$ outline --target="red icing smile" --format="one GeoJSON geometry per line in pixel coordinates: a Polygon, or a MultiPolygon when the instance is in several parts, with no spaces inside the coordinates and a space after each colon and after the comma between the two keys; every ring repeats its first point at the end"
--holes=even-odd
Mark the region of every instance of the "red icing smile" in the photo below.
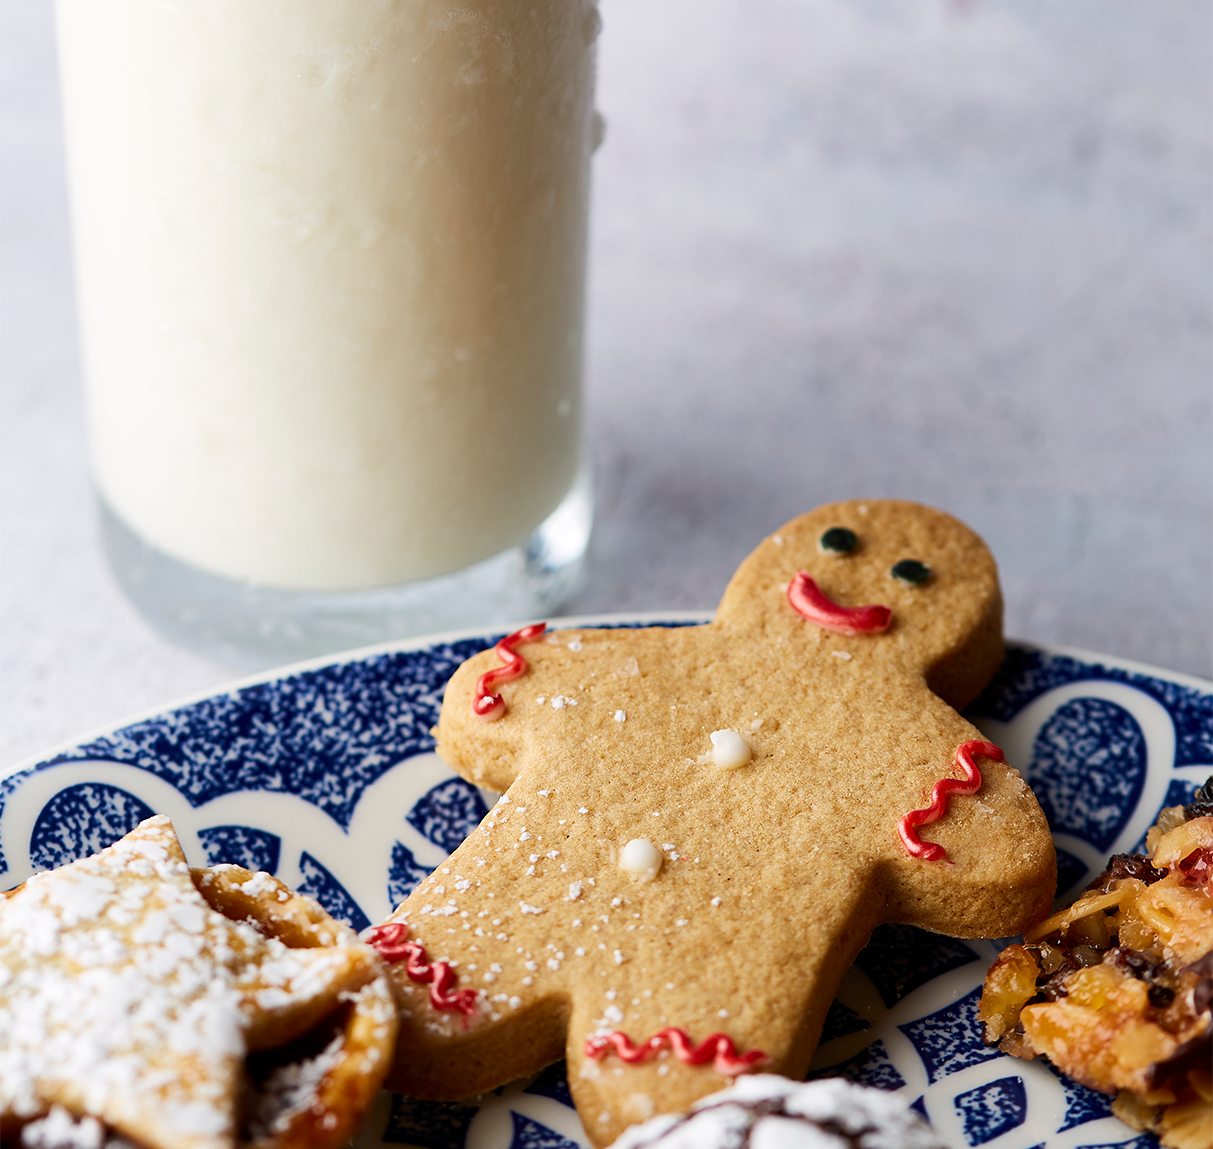
{"type": "Polygon", "coordinates": [[[883,633],[890,624],[893,615],[889,607],[881,605],[869,605],[852,608],[839,607],[823,592],[806,572],[800,571],[795,575],[787,590],[788,601],[803,618],[825,629],[846,635],[883,633]]]}

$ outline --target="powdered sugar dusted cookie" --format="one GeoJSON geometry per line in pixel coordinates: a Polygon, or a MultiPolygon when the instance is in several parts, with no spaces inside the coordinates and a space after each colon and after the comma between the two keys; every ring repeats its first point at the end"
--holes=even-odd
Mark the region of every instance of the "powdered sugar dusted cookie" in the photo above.
{"type": "Polygon", "coordinates": [[[190,872],[168,818],[155,816],[107,850],[39,876],[0,898],[0,1130],[5,1142],[46,1149],[62,1144],[83,1147],[128,1139],[148,1149],[232,1149],[240,1143],[267,1149],[337,1146],[349,1137],[382,1079],[397,1030],[394,1003],[378,955],[313,903],[268,875],[230,866],[190,872]]]}
{"type": "Polygon", "coordinates": [[[654,1113],[682,1111],[736,1074],[766,1068],[797,1078],[805,1074],[837,983],[878,923],[899,921],[958,936],[1008,936],[1047,912],[1054,889],[1054,853],[1044,818],[1022,779],[958,712],[991,678],[1002,657],[1001,605],[995,565],[980,538],[946,514],[905,502],[851,502],[819,508],[767,538],[737,571],[711,624],[693,627],[520,633],[464,664],[449,683],[438,727],[439,752],[464,778],[506,793],[473,834],[393,915],[377,934],[404,1007],[394,1086],[416,1097],[453,1098],[489,1089],[567,1055],[573,1097],[591,1138],[601,1145],[654,1113]]]}
{"type": "Polygon", "coordinates": [[[735,1085],[697,1101],[687,1114],[658,1116],[628,1130],[616,1141],[612,1149],[945,1149],[940,1141],[901,1097],[836,1078],[800,1083],[775,1075],[766,1074],[740,1078],[735,1085]]]}

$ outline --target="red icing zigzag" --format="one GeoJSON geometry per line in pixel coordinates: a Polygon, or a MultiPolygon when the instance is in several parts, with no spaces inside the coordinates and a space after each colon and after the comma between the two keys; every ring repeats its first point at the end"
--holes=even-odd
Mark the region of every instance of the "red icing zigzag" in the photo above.
{"type": "Polygon", "coordinates": [[[409,941],[409,927],[402,923],[388,923],[376,927],[367,934],[365,940],[376,949],[387,962],[392,963],[404,960],[406,973],[411,980],[420,984],[429,984],[431,1005],[438,1010],[457,1010],[469,1016],[475,1012],[478,994],[472,989],[451,990],[457,976],[446,961],[429,962],[424,945],[418,942],[409,941]]]}
{"type": "Polygon", "coordinates": [[[765,1053],[755,1049],[739,1055],[733,1040],[721,1033],[711,1034],[696,1047],[685,1030],[668,1026],[639,1046],[635,1046],[627,1036],[619,1031],[591,1036],[585,1041],[584,1054],[591,1059],[600,1060],[612,1050],[623,1060],[630,1064],[646,1062],[656,1057],[663,1048],[669,1047],[680,1060],[689,1065],[701,1065],[713,1059],[715,1071],[724,1076],[735,1076],[766,1064],[771,1060],[765,1053]]]}
{"type": "Polygon", "coordinates": [[[965,779],[945,778],[936,782],[932,792],[932,802],[928,808],[908,812],[898,821],[898,833],[908,854],[927,860],[946,859],[946,851],[940,845],[919,840],[915,827],[938,821],[946,813],[949,793],[973,795],[982,785],[982,777],[973,757],[978,754],[995,761],[1005,761],[1001,748],[989,742],[974,740],[960,744],[955,755],[955,764],[965,772],[965,779]]]}
{"type": "Polygon", "coordinates": [[[484,721],[494,721],[505,713],[505,704],[500,694],[493,693],[491,689],[499,683],[513,680],[525,673],[527,666],[526,660],[513,649],[520,643],[533,640],[545,631],[546,623],[536,623],[523,628],[499,640],[494,649],[497,655],[505,665],[487,672],[480,677],[472,705],[473,712],[484,721]]]}

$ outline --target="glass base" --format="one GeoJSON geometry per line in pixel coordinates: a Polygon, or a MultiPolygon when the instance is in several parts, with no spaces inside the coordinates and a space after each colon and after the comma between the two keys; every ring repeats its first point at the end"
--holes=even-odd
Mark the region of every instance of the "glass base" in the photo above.
{"type": "Polygon", "coordinates": [[[550,615],[560,608],[579,586],[592,520],[592,485],[587,467],[557,509],[522,544],[456,573],[412,583],[353,591],[296,591],[253,585],[208,574],[160,552],[142,540],[101,501],[102,541],[109,564],[123,591],[150,624],[170,640],[220,662],[244,669],[265,669],[280,664],[385,641],[479,625],[494,626],[550,615]]]}

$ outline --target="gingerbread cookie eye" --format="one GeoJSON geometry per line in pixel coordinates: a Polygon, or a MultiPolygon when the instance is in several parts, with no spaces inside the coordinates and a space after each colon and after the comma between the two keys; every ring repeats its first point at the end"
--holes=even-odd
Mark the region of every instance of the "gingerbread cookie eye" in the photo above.
{"type": "Polygon", "coordinates": [[[930,567],[920,561],[912,559],[902,559],[891,568],[890,574],[894,579],[912,585],[920,585],[924,583],[930,578],[931,572],[930,567]]]}
{"type": "Polygon", "coordinates": [[[819,548],[822,552],[839,555],[849,554],[858,546],[858,538],[853,531],[844,527],[833,527],[823,533],[819,540],[819,548]]]}

